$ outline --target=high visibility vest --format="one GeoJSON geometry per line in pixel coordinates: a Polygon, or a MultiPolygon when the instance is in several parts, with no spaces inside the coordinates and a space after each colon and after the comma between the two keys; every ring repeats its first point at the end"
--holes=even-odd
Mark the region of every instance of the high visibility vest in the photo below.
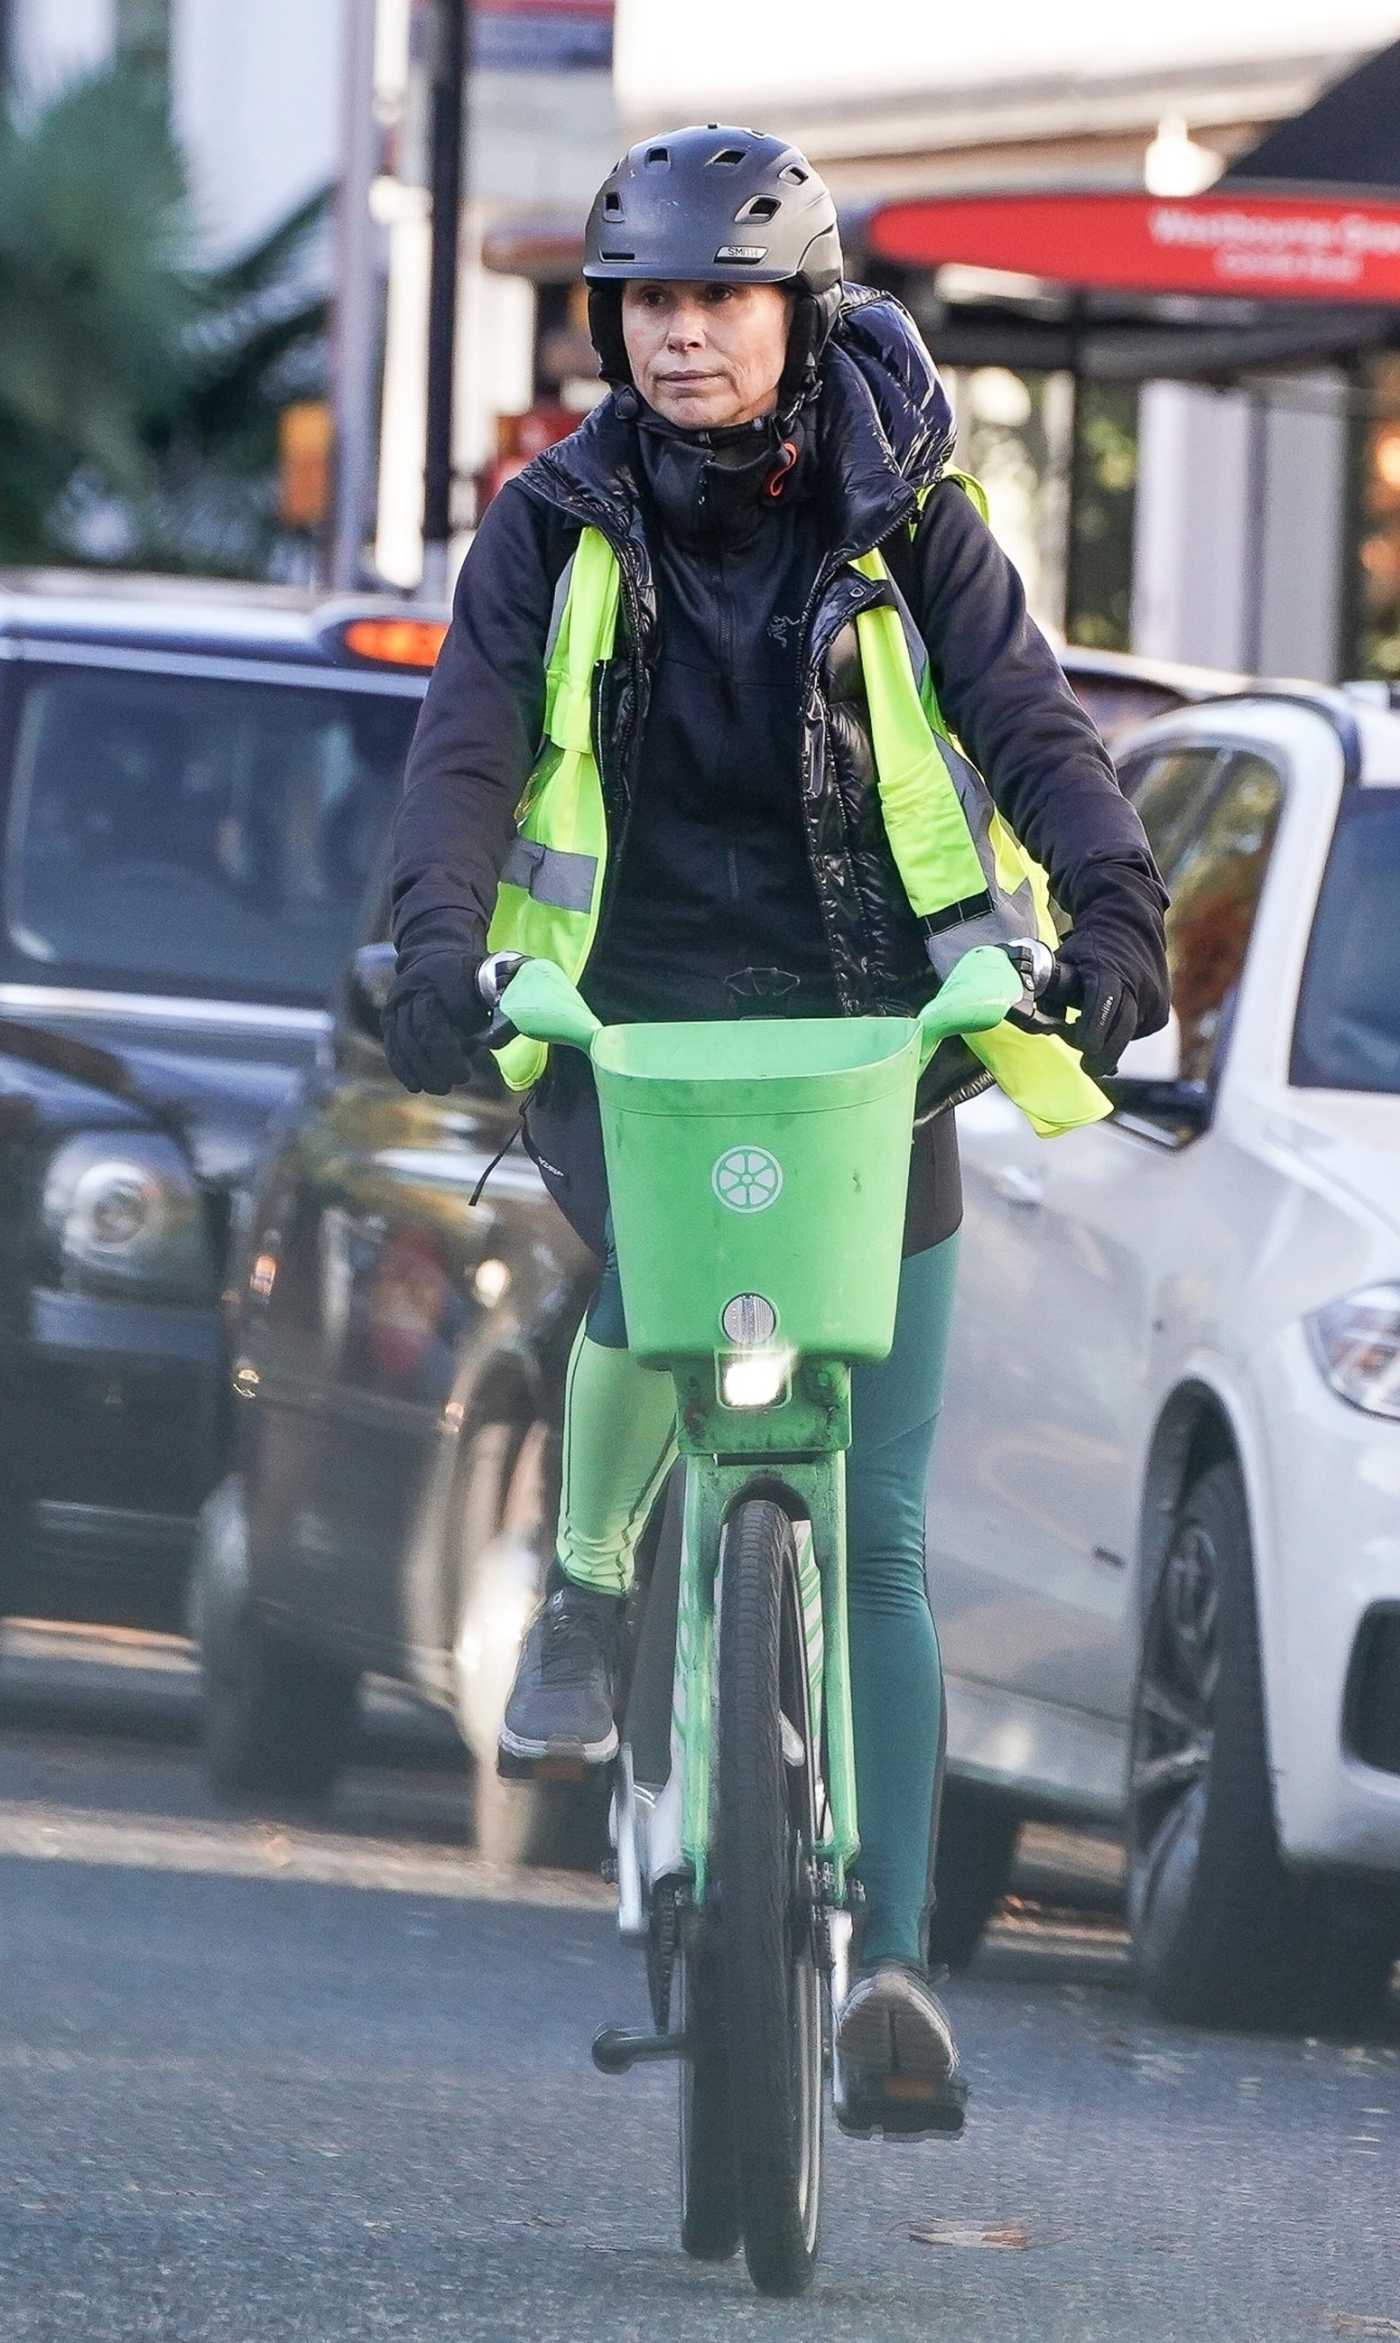
{"type": "MultiPolygon", "coordinates": [[[[930,960],[940,979],[973,946],[1035,934],[1054,948],[1048,882],[998,813],[981,776],[952,739],[939,710],[926,650],[877,550],[850,565],[863,577],[890,585],[895,603],[861,611],[855,620],[883,821],[892,854],[912,910],[928,927],[930,960]]],[[[604,884],[608,839],[602,785],[592,743],[592,704],[596,671],[614,655],[620,583],[617,559],[605,535],[585,527],[556,597],[556,625],[547,651],[543,743],[517,812],[516,834],[502,870],[487,947],[551,959],[578,983],[592,949],[604,884]]],[[[1101,1119],[1111,1108],[1064,1041],[1004,1024],[966,1039],[969,1047],[1043,1137],[1101,1119]]],[[[544,1073],[548,1046],[520,1037],[498,1055],[504,1078],[514,1089],[529,1089],[544,1073]]]]}

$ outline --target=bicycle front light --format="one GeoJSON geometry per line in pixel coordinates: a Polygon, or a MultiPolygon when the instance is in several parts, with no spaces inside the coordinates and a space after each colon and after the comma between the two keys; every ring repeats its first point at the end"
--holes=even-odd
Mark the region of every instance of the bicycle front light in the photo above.
{"type": "Polygon", "coordinates": [[[788,1396],[794,1354],[790,1347],[777,1345],[778,1313],[771,1300],[757,1292],[735,1294],[720,1314],[723,1332],[736,1347],[732,1354],[717,1358],[720,1403],[729,1408],[756,1410],[771,1406],[788,1396]]]}
{"type": "Polygon", "coordinates": [[[734,1409],[756,1410],[774,1405],[785,1397],[788,1390],[793,1355],[789,1349],[745,1351],[720,1361],[720,1397],[725,1406],[734,1409]]]}
{"type": "Polygon", "coordinates": [[[1362,1289],[1326,1306],[1305,1320],[1318,1364],[1333,1390],[1359,1410],[1386,1418],[1400,1419],[1400,1284],[1380,1284],[1362,1289]]]}

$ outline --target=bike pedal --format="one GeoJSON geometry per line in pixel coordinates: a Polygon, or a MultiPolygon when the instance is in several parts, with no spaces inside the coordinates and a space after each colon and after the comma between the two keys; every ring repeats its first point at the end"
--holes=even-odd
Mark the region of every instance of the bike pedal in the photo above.
{"type": "Polygon", "coordinates": [[[563,1784],[567,1785],[583,1783],[594,1769],[583,1758],[571,1756],[521,1757],[498,1746],[496,1756],[496,1772],[501,1781],[563,1784]]]}
{"type": "Polygon", "coordinates": [[[681,2059],[691,2056],[691,2044],[685,2036],[671,2033],[649,2034],[630,2028],[604,2027],[595,2034],[591,2047],[592,2062],[604,2074],[621,2074],[636,2064],[650,2061],[681,2059]]]}
{"type": "Polygon", "coordinates": [[[851,2109],[837,2115],[838,2128],[846,2135],[866,2139],[878,2136],[891,2140],[910,2140],[926,2138],[954,2139],[961,2136],[965,2125],[960,2114],[955,2120],[932,2120],[927,2111],[895,2104],[867,2109],[851,2109]]]}
{"type": "Polygon", "coordinates": [[[965,2127],[966,2093],[961,2099],[931,2102],[915,2078],[892,2076],[882,2079],[879,2089],[848,2091],[833,2105],[839,2129],[853,2137],[868,2138],[878,2135],[891,2139],[910,2139],[928,2137],[957,2138],[965,2127]]]}

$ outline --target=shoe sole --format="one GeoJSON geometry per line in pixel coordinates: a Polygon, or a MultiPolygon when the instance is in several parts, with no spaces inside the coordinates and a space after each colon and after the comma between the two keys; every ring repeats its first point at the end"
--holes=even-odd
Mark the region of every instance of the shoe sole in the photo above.
{"type": "Polygon", "coordinates": [[[960,2076],[951,2075],[939,2047],[912,2012],[891,2001],[870,1997],[839,2024],[836,2046],[845,2077],[844,2108],[837,2111],[840,2128],[863,2137],[879,2130],[895,2136],[958,2135],[964,2127],[968,2088],[960,2076]]]}
{"type": "Polygon", "coordinates": [[[530,1767],[545,1763],[555,1763],[591,1766],[603,1764],[615,1757],[621,1744],[615,1723],[603,1739],[590,1743],[567,1739],[531,1740],[518,1735],[502,1724],[498,1734],[498,1759],[512,1760],[530,1767]]]}

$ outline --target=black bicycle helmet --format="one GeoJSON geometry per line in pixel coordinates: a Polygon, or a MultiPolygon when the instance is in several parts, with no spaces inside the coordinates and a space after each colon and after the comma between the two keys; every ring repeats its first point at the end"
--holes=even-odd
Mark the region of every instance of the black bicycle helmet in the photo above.
{"type": "Polygon", "coordinates": [[[779,404],[787,412],[808,396],[841,301],[843,262],[836,208],[829,188],[798,148],[779,137],[713,123],[664,133],[635,144],[618,162],[594,198],[585,233],[584,277],[588,283],[590,331],[604,377],[615,385],[632,383],[621,327],[619,286],[627,280],[745,281],[789,286],[797,295],[779,404]]]}

